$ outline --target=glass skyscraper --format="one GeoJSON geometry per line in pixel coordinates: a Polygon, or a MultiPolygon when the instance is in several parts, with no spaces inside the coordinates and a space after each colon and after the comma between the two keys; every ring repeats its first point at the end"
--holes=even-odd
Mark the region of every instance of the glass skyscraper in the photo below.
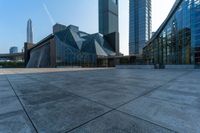
{"type": "Polygon", "coordinates": [[[129,17],[130,19],[129,24],[129,54],[131,55],[135,55],[142,54],[143,49],[147,41],[150,39],[152,31],[152,27],[151,6],[151,0],[130,0],[129,17]]]}
{"type": "Polygon", "coordinates": [[[144,49],[144,55],[147,62],[157,64],[200,64],[200,0],[176,0],[176,1],[171,11],[166,19],[152,38],[144,49]]]}
{"type": "Polygon", "coordinates": [[[119,13],[118,15],[119,5],[118,0],[99,0],[99,33],[101,33],[103,35],[104,39],[108,41],[113,49],[117,54],[118,55],[120,54],[119,49],[119,13]]]}
{"type": "Polygon", "coordinates": [[[118,0],[99,0],[99,33],[104,34],[102,35],[106,35],[114,32],[118,32],[119,19],[118,14],[118,0]]]}

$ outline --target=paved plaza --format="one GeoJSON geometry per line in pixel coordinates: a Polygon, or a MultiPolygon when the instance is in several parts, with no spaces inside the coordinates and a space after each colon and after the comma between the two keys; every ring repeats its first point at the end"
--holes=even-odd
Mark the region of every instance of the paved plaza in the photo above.
{"type": "Polygon", "coordinates": [[[200,70],[166,69],[165,70],[143,69],[92,69],[70,68],[60,68],[58,69],[0,69],[0,133],[89,133],[171,133],[175,132],[186,133],[200,133],[200,70]]]}

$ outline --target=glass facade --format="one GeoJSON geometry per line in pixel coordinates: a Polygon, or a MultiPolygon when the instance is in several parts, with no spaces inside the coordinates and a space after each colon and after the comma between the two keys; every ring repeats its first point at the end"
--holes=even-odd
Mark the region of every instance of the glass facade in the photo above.
{"type": "Polygon", "coordinates": [[[165,21],[158,30],[153,37],[148,43],[148,44],[144,49],[144,56],[146,61],[150,63],[159,64],[200,64],[200,0],[177,0],[171,11],[169,15],[165,21]]]}
{"type": "Polygon", "coordinates": [[[65,29],[55,33],[54,42],[55,40],[56,48],[56,62],[57,66],[67,66],[71,65],[82,66],[94,66],[96,65],[97,57],[100,56],[112,56],[116,55],[116,54],[112,48],[108,43],[102,36],[101,34],[97,33],[93,34],[89,34],[79,31],[79,28],[75,26],[71,25],[65,29]]]}
{"type": "Polygon", "coordinates": [[[114,32],[118,32],[119,29],[118,28],[119,21],[118,16],[118,0],[99,0],[99,33],[104,34],[102,35],[106,35],[114,32]]]}
{"type": "Polygon", "coordinates": [[[96,60],[97,56],[95,53],[82,51],[80,50],[79,49],[77,44],[71,36],[70,38],[70,33],[65,32],[65,34],[59,33],[58,32],[55,36],[56,50],[56,65],[59,66],[92,66],[96,64],[96,60]],[[69,37],[65,40],[60,39],[62,38],[65,37],[63,36],[67,36],[69,37]]]}
{"type": "Polygon", "coordinates": [[[129,54],[131,55],[138,54],[142,54],[142,50],[144,47],[147,41],[150,39],[152,31],[152,26],[151,9],[151,0],[130,0],[130,11],[129,16],[130,20],[129,34],[129,54]]]}
{"type": "Polygon", "coordinates": [[[27,67],[46,67],[67,66],[96,66],[97,64],[97,57],[101,57],[116,56],[116,53],[112,47],[112,46],[101,34],[97,33],[93,34],[89,34],[78,30],[80,29],[76,26],[71,25],[67,27],[63,25],[56,24],[53,28],[54,33],[50,35],[42,40],[32,48],[31,48],[29,52],[30,56],[30,59],[28,60],[27,67]]]}

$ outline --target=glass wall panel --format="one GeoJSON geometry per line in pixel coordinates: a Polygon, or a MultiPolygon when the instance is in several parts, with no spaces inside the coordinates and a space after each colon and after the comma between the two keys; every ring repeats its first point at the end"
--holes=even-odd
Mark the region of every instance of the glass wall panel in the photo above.
{"type": "MultiPolygon", "coordinates": [[[[164,23],[159,29],[156,34],[153,38],[145,48],[146,49],[150,49],[147,47],[151,47],[151,44],[155,45],[153,46],[154,58],[152,63],[157,64],[157,63],[164,64],[200,64],[200,0],[177,0],[171,12],[170,13],[170,17],[167,18],[164,23]]],[[[148,56],[152,56],[150,55],[146,55],[146,57],[148,56]]],[[[150,52],[145,52],[148,53],[150,52]]]]}

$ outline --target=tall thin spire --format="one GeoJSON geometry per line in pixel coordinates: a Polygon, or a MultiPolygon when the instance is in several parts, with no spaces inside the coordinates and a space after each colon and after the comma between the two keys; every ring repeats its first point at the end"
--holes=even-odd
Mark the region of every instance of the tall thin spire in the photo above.
{"type": "Polygon", "coordinates": [[[32,22],[30,18],[27,23],[27,43],[33,43],[33,37],[32,26],[32,22]]]}

